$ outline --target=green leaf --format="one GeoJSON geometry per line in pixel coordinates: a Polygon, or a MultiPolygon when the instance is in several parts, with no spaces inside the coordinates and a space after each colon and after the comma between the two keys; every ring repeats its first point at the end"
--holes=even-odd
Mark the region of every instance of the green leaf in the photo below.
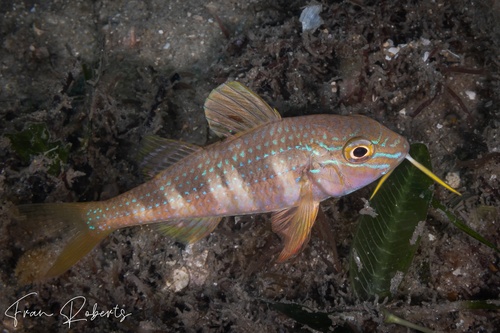
{"type": "MultiPolygon", "coordinates": [[[[352,286],[355,293],[360,299],[366,300],[376,297],[383,298],[392,296],[397,290],[412,261],[419,244],[421,231],[426,219],[433,192],[430,187],[434,182],[409,162],[405,160],[395,170],[379,191],[370,204],[378,215],[374,217],[367,215],[363,215],[359,218],[358,227],[353,242],[350,259],[350,277],[352,286]]],[[[412,144],[409,154],[425,166],[430,169],[430,157],[426,146],[422,144],[412,144]]]]}
{"type": "Polygon", "coordinates": [[[395,324],[409,328],[425,333],[434,333],[434,331],[426,328],[422,326],[412,323],[397,316],[385,309],[381,309],[384,316],[384,322],[387,323],[391,324],[395,324]]]}
{"type": "Polygon", "coordinates": [[[498,253],[500,253],[500,249],[497,248],[494,244],[490,242],[483,236],[472,229],[464,222],[452,213],[441,203],[437,199],[433,198],[432,201],[432,206],[437,209],[443,212],[454,225],[461,230],[470,236],[478,241],[494,250],[498,253]]]}
{"type": "Polygon", "coordinates": [[[334,324],[332,320],[335,316],[335,314],[324,312],[315,311],[305,306],[293,303],[285,303],[262,301],[265,303],[271,308],[282,313],[292,319],[317,331],[323,332],[344,333],[352,333],[354,332],[349,325],[346,324],[341,326],[334,324]]]}
{"type": "Polygon", "coordinates": [[[500,301],[498,300],[469,300],[465,301],[459,301],[458,304],[459,304],[458,308],[464,309],[475,310],[500,310],[500,301]]]}
{"type": "Polygon", "coordinates": [[[13,134],[5,134],[10,139],[12,148],[19,156],[24,163],[29,163],[32,157],[42,154],[51,159],[51,162],[48,171],[51,174],[57,176],[61,170],[61,164],[66,163],[69,155],[69,144],[64,144],[60,141],[52,141],[46,125],[42,123],[33,123],[26,126],[26,127],[23,131],[13,134]]]}

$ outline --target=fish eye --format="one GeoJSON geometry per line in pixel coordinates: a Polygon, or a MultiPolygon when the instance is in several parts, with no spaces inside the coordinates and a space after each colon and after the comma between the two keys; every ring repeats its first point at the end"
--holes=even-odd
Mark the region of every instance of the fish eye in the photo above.
{"type": "Polygon", "coordinates": [[[366,161],[372,156],[374,152],[374,148],[372,142],[368,140],[357,137],[359,138],[354,138],[348,141],[344,147],[343,152],[344,158],[348,161],[352,163],[361,163],[366,161]]]}

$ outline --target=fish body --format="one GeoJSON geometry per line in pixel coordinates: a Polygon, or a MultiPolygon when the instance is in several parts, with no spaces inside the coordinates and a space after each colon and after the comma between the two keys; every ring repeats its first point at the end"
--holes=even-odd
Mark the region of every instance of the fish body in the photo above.
{"type": "Polygon", "coordinates": [[[313,201],[322,201],[327,198],[343,196],[369,184],[401,162],[408,150],[407,140],[367,117],[357,116],[314,115],[304,117],[288,118],[262,125],[239,136],[217,143],[195,152],[160,173],[146,183],[113,199],[97,203],[88,209],[88,218],[96,229],[117,228],[134,225],[180,219],[229,216],[277,211],[297,205],[300,199],[300,193],[303,178],[307,178],[311,185],[313,201]],[[345,159],[342,154],[345,143],[353,138],[372,142],[374,151],[370,163],[364,163],[362,167],[345,159]],[[371,135],[360,136],[363,132],[371,135]]]}
{"type": "Polygon", "coordinates": [[[159,230],[182,241],[193,242],[209,234],[225,216],[273,212],[272,229],[282,237],[285,246],[277,261],[283,261],[296,254],[307,242],[321,201],[331,197],[343,196],[365,186],[393,170],[408,155],[409,145],[405,138],[371,119],[363,116],[316,115],[282,119],[277,112],[258,96],[236,81],[220,86],[211,93],[205,104],[205,111],[211,130],[226,139],[203,148],[186,143],[154,137],[146,137],[143,152],[145,174],[151,177],[149,181],[112,199],[100,202],[78,203],[34,204],[18,206],[20,211],[31,222],[31,226],[51,226],[70,227],[74,234],[55,262],[35,276],[34,280],[57,276],[67,270],[111,232],[124,227],[157,223],[159,230]]]}

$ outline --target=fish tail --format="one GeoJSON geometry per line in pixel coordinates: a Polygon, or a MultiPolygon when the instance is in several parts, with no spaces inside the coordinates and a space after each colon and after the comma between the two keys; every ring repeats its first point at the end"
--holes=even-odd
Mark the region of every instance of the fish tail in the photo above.
{"type": "Polygon", "coordinates": [[[48,204],[30,204],[18,206],[19,212],[23,219],[20,226],[27,231],[33,233],[34,236],[61,234],[70,238],[61,251],[54,255],[53,250],[45,249],[27,252],[20,258],[15,271],[21,282],[28,283],[52,278],[60,275],[69,269],[88,253],[115,229],[102,230],[88,225],[87,213],[89,209],[95,207],[97,203],[52,203],[48,204]]]}

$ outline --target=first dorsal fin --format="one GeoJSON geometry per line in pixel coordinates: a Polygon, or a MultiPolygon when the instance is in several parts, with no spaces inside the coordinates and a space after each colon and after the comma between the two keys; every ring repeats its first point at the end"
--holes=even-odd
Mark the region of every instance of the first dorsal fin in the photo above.
{"type": "Polygon", "coordinates": [[[139,153],[140,164],[144,177],[151,178],[160,172],[179,161],[185,157],[203,148],[184,142],[162,138],[154,135],[150,135],[143,138],[141,149],[139,153]]]}
{"type": "Polygon", "coordinates": [[[211,92],[206,101],[204,107],[207,120],[211,129],[219,136],[226,137],[249,130],[260,125],[281,119],[279,113],[268,105],[263,99],[245,86],[238,82],[233,81],[228,83],[222,84],[211,92]]]}

